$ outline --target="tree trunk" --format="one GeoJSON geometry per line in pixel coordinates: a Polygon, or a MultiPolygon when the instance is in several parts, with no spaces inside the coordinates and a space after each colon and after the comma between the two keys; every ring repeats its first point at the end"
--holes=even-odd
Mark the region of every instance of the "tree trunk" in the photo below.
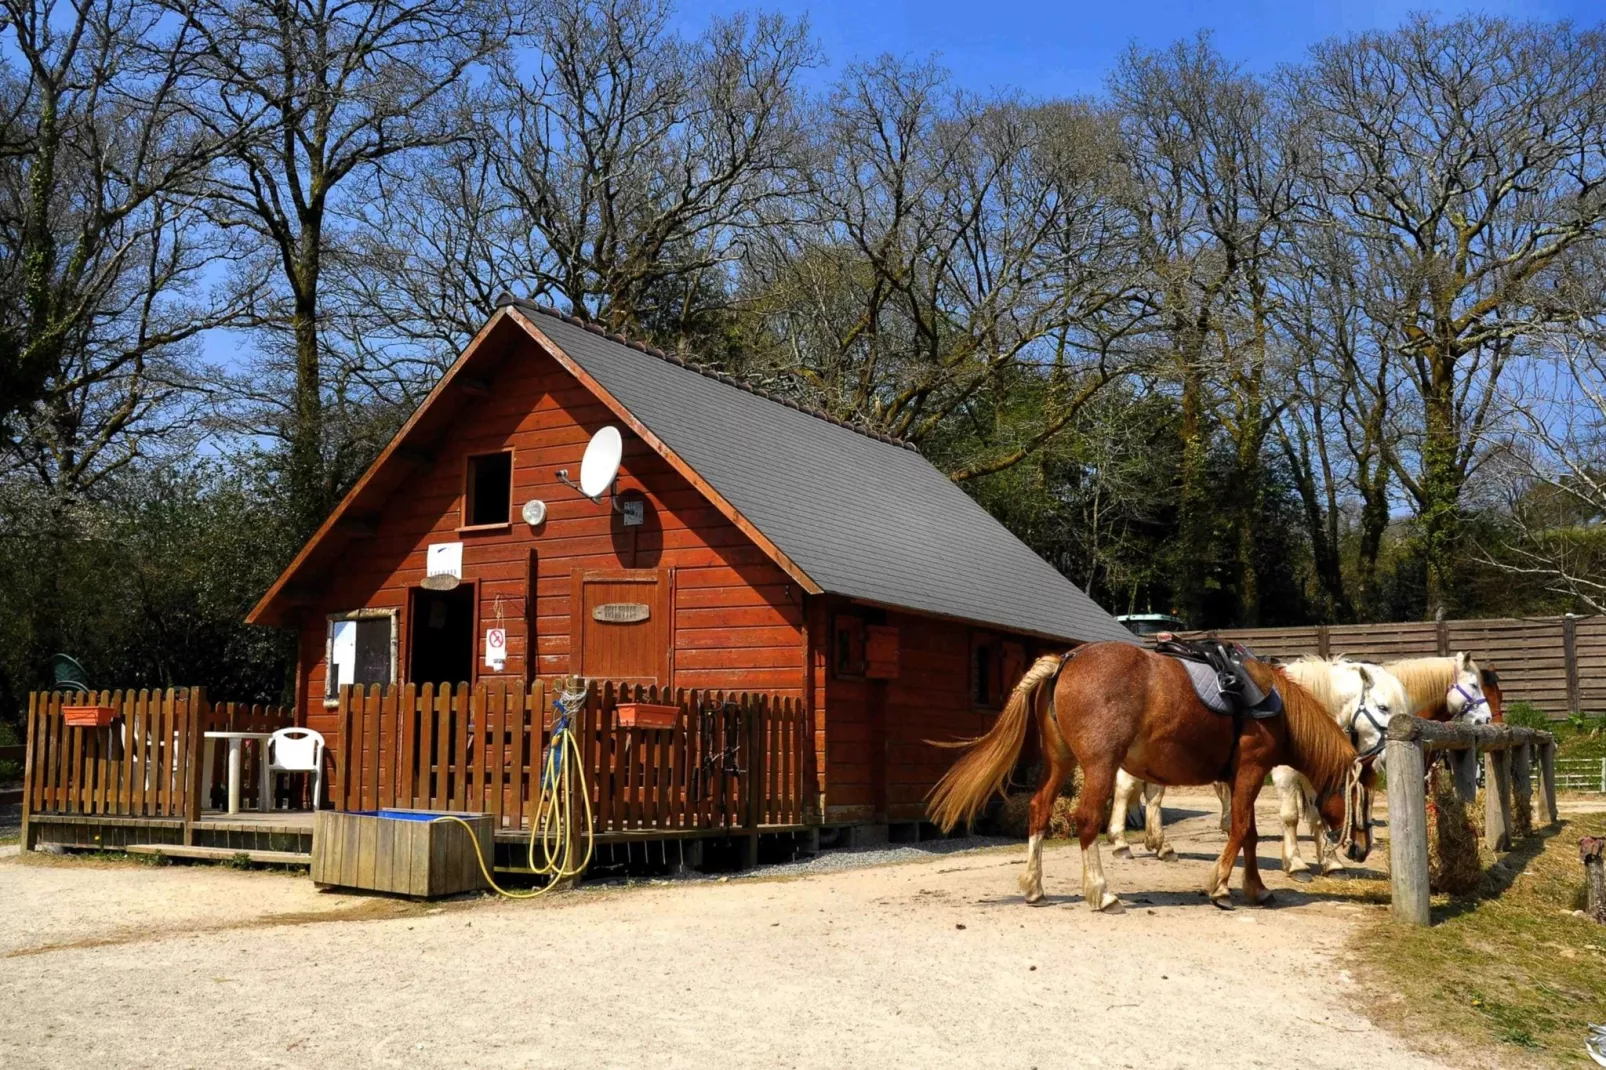
{"type": "Polygon", "coordinates": [[[1177,613],[1193,628],[1203,625],[1205,573],[1207,565],[1210,528],[1210,506],[1206,492],[1207,475],[1206,462],[1207,445],[1202,381],[1195,360],[1184,355],[1182,383],[1180,440],[1178,542],[1179,557],[1174,598],[1177,613]]]}
{"type": "Polygon", "coordinates": [[[1459,499],[1462,487],[1459,469],[1460,436],[1456,421],[1454,397],[1454,364],[1451,358],[1436,353],[1432,355],[1433,381],[1425,401],[1419,521],[1427,574],[1427,608],[1430,613],[1441,607],[1454,611],[1455,583],[1454,570],[1460,518],[1459,499]]]}
{"type": "Polygon", "coordinates": [[[329,491],[325,477],[323,408],[318,310],[318,284],[321,252],[317,225],[304,225],[295,282],[292,327],[294,346],[294,393],[292,419],[289,437],[289,486],[291,507],[300,537],[309,536],[323,520],[329,506],[329,491]]]}

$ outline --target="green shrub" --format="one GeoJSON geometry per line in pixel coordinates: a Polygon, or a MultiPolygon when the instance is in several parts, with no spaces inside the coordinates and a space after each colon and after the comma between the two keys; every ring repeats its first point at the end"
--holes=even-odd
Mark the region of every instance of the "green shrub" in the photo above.
{"type": "Polygon", "coordinates": [[[1505,708],[1504,717],[1506,723],[1515,726],[1539,729],[1550,729],[1554,726],[1547,714],[1535,705],[1525,701],[1519,701],[1511,704],[1505,708]]]}

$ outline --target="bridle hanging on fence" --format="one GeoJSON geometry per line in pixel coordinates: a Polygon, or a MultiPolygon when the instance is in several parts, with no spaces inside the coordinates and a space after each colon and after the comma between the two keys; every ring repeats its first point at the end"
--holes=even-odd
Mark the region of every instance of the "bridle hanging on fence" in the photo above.
{"type": "Polygon", "coordinates": [[[698,733],[695,765],[692,769],[688,789],[692,798],[698,800],[705,798],[710,784],[726,776],[741,778],[745,772],[739,761],[740,731],[740,707],[738,703],[727,700],[717,705],[704,703],[698,710],[698,733]],[[720,720],[728,717],[734,710],[735,716],[730,718],[734,725],[726,723],[726,744],[716,750],[713,742],[716,729],[720,726],[720,720]]]}

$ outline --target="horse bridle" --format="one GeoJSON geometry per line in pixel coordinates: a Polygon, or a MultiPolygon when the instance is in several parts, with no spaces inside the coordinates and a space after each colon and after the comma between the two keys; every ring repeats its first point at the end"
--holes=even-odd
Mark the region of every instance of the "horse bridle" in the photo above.
{"type": "Polygon", "coordinates": [[[1474,695],[1466,689],[1464,685],[1458,680],[1446,693],[1446,702],[1447,706],[1450,695],[1458,693],[1462,696],[1466,703],[1462,711],[1456,715],[1457,719],[1464,717],[1479,706],[1489,706],[1487,697],[1481,693],[1474,695]]]}
{"type": "Polygon", "coordinates": [[[1386,744],[1386,725],[1379,722],[1367,706],[1366,699],[1372,687],[1370,680],[1363,675],[1363,682],[1355,713],[1351,717],[1348,729],[1350,741],[1357,753],[1357,761],[1368,759],[1380,753],[1386,744]],[[1377,731],[1377,741],[1365,751],[1361,751],[1357,721],[1362,717],[1377,731]]]}

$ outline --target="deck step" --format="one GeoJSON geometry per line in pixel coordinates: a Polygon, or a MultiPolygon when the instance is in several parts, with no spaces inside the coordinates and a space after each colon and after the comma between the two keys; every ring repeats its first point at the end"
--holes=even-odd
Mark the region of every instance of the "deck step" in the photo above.
{"type": "Polygon", "coordinates": [[[136,844],[125,847],[126,854],[161,855],[169,857],[213,861],[230,861],[243,854],[253,863],[287,865],[311,865],[311,853],[265,850],[247,850],[219,847],[175,845],[167,844],[136,844]]]}

